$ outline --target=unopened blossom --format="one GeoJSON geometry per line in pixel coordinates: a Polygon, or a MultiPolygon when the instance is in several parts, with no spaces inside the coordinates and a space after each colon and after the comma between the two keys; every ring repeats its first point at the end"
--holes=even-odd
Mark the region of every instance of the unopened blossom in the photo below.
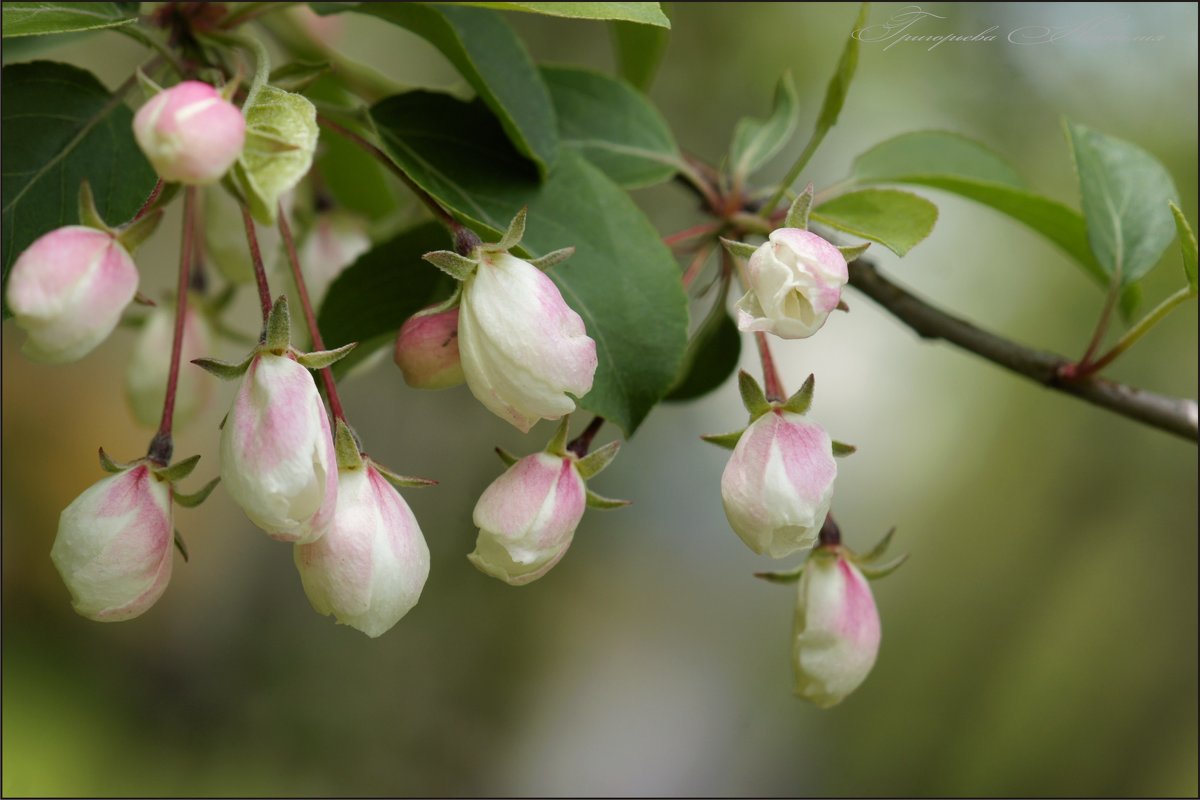
{"type": "Polygon", "coordinates": [[[10,273],[7,290],[7,302],[17,325],[28,333],[22,351],[32,359],[49,363],[67,363],[83,357],[108,337],[137,291],[138,273],[130,254],[113,236],[104,231],[82,226],[68,226],[53,230],[37,239],[17,258],[10,273]]]}
{"type": "Polygon", "coordinates": [[[411,509],[393,485],[367,459],[360,468],[340,468],[337,506],[327,532],[317,542],[295,546],[294,557],[305,591],[314,609],[375,638],[386,632],[416,605],[430,571],[429,549],[411,509]]]}
{"type": "Polygon", "coordinates": [[[558,419],[576,409],[575,399],[590,391],[597,364],[596,347],[579,315],[565,303],[555,283],[535,266],[506,252],[484,253],[476,270],[463,282],[459,321],[459,348],[465,380],[474,395],[489,409],[525,433],[540,419],[558,419]]]}
{"type": "Polygon", "coordinates": [[[526,584],[546,574],[567,552],[586,506],[586,486],[570,457],[541,452],[521,458],[486,489],[475,507],[473,520],[479,531],[475,551],[467,557],[483,572],[513,585],[526,584]]]}
{"type": "MultiPolygon", "coordinates": [[[[138,334],[126,376],[126,392],[136,420],[146,426],[157,426],[161,417],[170,367],[175,317],[173,310],[159,306],[151,311],[138,334]]],[[[188,306],[185,315],[174,414],[174,424],[176,428],[187,424],[211,399],[214,382],[212,377],[191,365],[190,361],[204,356],[212,350],[212,328],[203,314],[188,306]]]]}
{"type": "Polygon", "coordinates": [[[370,249],[371,245],[365,220],[348,212],[334,211],[319,213],[298,254],[309,295],[314,306],[320,306],[331,284],[349,266],[370,249]]]}
{"type": "Polygon", "coordinates": [[[136,141],[163,181],[197,185],[215,183],[229,170],[240,154],[245,140],[245,120],[240,110],[224,98],[214,87],[200,81],[184,81],[155,95],[146,102],[134,117],[133,127],[136,141]]]}
{"type": "Polygon", "coordinates": [[[151,607],[163,593],[171,577],[173,552],[172,485],[154,474],[146,464],[142,463],[99,481],[87,489],[62,512],[56,537],[51,552],[51,558],[71,594],[73,606],[79,614],[97,621],[120,621],[138,616],[151,607]]]}
{"type": "Polygon", "coordinates": [[[832,452],[832,441],[823,428],[781,408],[773,408],[750,424],[739,440],[722,476],[721,491],[725,512],[732,528],[754,552],[777,558],[813,546],[831,505],[837,468],[832,452]]]}
{"type": "Polygon", "coordinates": [[[770,233],[769,240],[757,249],[747,262],[747,293],[736,303],[737,323],[741,331],[765,331],[786,339],[804,338],[812,335],[823,326],[828,316],[839,304],[842,288],[849,279],[846,260],[837,248],[816,234],[797,228],[781,228],[770,233]]]}
{"type": "Polygon", "coordinates": [[[313,542],[325,533],[337,505],[337,472],[330,428],[324,405],[308,370],[289,357],[264,351],[255,356],[240,381],[235,398],[222,430],[220,448],[222,484],[250,519],[274,539],[303,543],[313,542]]]}
{"type": "Polygon", "coordinates": [[[816,549],[803,569],[798,588],[798,601],[795,615],[793,656],[796,693],[822,707],[834,706],[861,685],[874,665],[880,642],[880,621],[872,593],[864,576],[839,550],[816,549]]]}
{"type": "Polygon", "coordinates": [[[460,357],[458,337],[459,321],[459,309],[455,307],[438,313],[420,312],[406,320],[398,332],[394,352],[394,360],[401,370],[406,383],[414,388],[429,389],[444,389],[461,384],[465,380],[460,357]]]}

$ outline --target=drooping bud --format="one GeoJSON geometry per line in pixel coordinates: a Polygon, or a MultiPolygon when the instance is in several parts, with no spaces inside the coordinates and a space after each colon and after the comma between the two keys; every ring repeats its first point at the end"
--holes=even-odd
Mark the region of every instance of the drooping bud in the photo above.
{"type": "Polygon", "coordinates": [[[101,480],[83,492],[61,513],[57,535],[51,551],[51,558],[70,592],[75,611],[95,621],[119,621],[139,616],[152,606],[163,593],[171,577],[173,552],[173,531],[170,483],[154,474],[146,463],[141,463],[101,480]]]}
{"type": "Polygon", "coordinates": [[[774,406],[753,421],[739,438],[722,477],[721,492],[725,512],[732,528],[754,552],[778,558],[812,546],[830,508],[837,468],[829,435],[818,425],[804,421],[800,415],[774,406]]]}
{"type": "MultiPolygon", "coordinates": [[[[159,306],[152,310],[139,332],[126,377],[127,396],[137,422],[149,427],[157,426],[161,417],[169,371],[174,330],[174,310],[159,306]]],[[[188,305],[184,319],[183,335],[174,416],[175,428],[185,425],[212,399],[213,379],[188,363],[212,351],[212,329],[203,315],[188,305]]]]}
{"type": "Polygon", "coordinates": [[[386,632],[416,605],[430,571],[429,549],[411,509],[400,494],[367,458],[356,468],[339,468],[337,506],[326,534],[314,543],[295,546],[294,559],[306,593],[314,609],[375,638],[386,632]]]}
{"type": "Polygon", "coordinates": [[[250,360],[221,433],[221,478],[230,494],[251,520],[274,539],[308,544],[324,535],[337,505],[337,474],[329,422],[311,374],[288,354],[280,355],[262,350],[250,360]]]}
{"type": "Polygon", "coordinates": [[[213,86],[197,81],[184,81],[152,97],[135,115],[133,125],[136,140],[162,180],[194,185],[215,183],[229,170],[240,154],[245,140],[246,123],[240,110],[225,99],[213,86]]]}
{"type": "Polygon", "coordinates": [[[467,557],[483,572],[513,585],[526,584],[546,574],[563,556],[569,547],[586,506],[587,489],[571,457],[542,452],[521,458],[486,489],[475,507],[473,521],[480,529],[475,550],[467,557]]]}
{"type": "Polygon", "coordinates": [[[770,233],[769,239],[750,256],[747,263],[748,290],[736,305],[738,328],[743,331],[765,331],[785,339],[796,339],[811,336],[822,327],[828,316],[839,305],[842,288],[848,280],[847,260],[836,247],[815,234],[798,228],[780,228],[770,233]]]}
{"type": "Polygon", "coordinates": [[[525,433],[540,419],[558,419],[576,409],[575,399],[590,391],[597,364],[596,347],[579,315],[565,303],[555,283],[535,266],[508,253],[483,250],[478,267],[463,283],[459,320],[459,346],[464,377],[473,394],[489,409],[525,433]]]}
{"type": "Polygon", "coordinates": [[[13,264],[7,288],[7,301],[17,324],[29,334],[22,351],[32,359],[49,363],[65,363],[78,360],[95,348],[112,332],[137,289],[138,273],[131,256],[111,234],[90,227],[68,226],[53,230],[34,241],[13,264]]]}
{"type": "Polygon", "coordinates": [[[394,359],[401,370],[405,381],[411,387],[422,389],[441,389],[460,385],[465,379],[460,359],[458,338],[459,308],[455,307],[444,311],[433,313],[428,309],[412,316],[400,327],[395,344],[394,359]]]}
{"type": "Polygon", "coordinates": [[[846,558],[840,548],[821,548],[815,549],[804,567],[798,586],[798,598],[795,616],[793,655],[796,693],[822,707],[829,707],[840,702],[864,681],[875,662],[880,642],[880,620],[871,590],[857,567],[846,558]]]}
{"type": "Polygon", "coordinates": [[[298,254],[309,295],[314,306],[319,307],[330,285],[344,270],[370,249],[371,245],[366,223],[362,218],[347,212],[333,211],[318,215],[298,254]]]}

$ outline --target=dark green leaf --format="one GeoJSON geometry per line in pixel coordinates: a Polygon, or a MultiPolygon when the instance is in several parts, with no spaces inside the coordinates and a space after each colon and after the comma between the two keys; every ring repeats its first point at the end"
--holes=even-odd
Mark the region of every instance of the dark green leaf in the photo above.
{"type": "Polygon", "coordinates": [[[789,142],[798,124],[798,99],[793,79],[789,71],[780,78],[776,87],[771,115],[766,119],[744,118],[738,121],[731,141],[729,159],[732,174],[741,180],[758,170],[789,142]]]}
{"type": "Polygon", "coordinates": [[[670,23],[657,2],[461,2],[443,4],[485,7],[494,9],[527,12],[559,17],[590,20],[620,20],[638,24],[670,28],[670,23]]]}
{"type": "Polygon", "coordinates": [[[812,213],[811,218],[815,221],[848,233],[880,243],[901,256],[929,235],[937,218],[937,208],[929,201],[910,193],[892,189],[866,189],[845,194],[819,205],[812,213]]]}
{"type": "Polygon", "coordinates": [[[723,302],[715,305],[690,341],[677,382],[665,399],[669,401],[681,401],[694,399],[709,393],[724,384],[737,368],[741,349],[741,336],[735,324],[725,309],[723,302]]]}
{"type": "Polygon", "coordinates": [[[545,67],[540,70],[552,97],[558,121],[561,146],[576,149],[589,161],[623,187],[632,188],[646,186],[670,179],[675,173],[681,158],[669,128],[658,112],[644,96],[620,81],[593,71],[570,67],[545,67]]]}
{"type": "Polygon", "coordinates": [[[669,32],[664,28],[621,21],[610,22],[609,28],[619,75],[639,90],[646,91],[650,88],[666,49],[669,39],[669,32]]]}
{"type": "Polygon", "coordinates": [[[1175,226],[1166,202],[1178,199],[1171,177],[1158,160],[1136,145],[1098,132],[1079,124],[1067,122],[1066,129],[1079,179],[1083,213],[1092,250],[1107,275],[1116,276],[1123,286],[1133,283],[1153,268],[1175,236],[1175,226]]]}
{"type": "Polygon", "coordinates": [[[158,179],[132,137],[132,113],[89,72],[70,65],[44,61],[9,65],[3,68],[2,158],[4,167],[1,219],[4,281],[14,260],[32,241],[52,229],[78,222],[77,197],[81,181],[89,181],[100,213],[113,226],[125,222],[137,212],[158,179]]]}
{"type": "Polygon", "coordinates": [[[524,45],[501,16],[488,9],[418,3],[365,3],[352,7],[355,11],[376,16],[405,28],[427,40],[446,56],[497,117],[511,142],[537,165],[539,173],[543,175],[553,166],[558,154],[557,124],[550,95],[524,45]]]}
{"type": "Polygon", "coordinates": [[[75,32],[109,28],[132,23],[136,20],[136,4],[105,2],[4,2],[0,11],[4,38],[75,32]]]}
{"type": "Polygon", "coordinates": [[[528,205],[528,229],[521,248],[535,257],[569,245],[577,248],[572,258],[549,273],[560,288],[566,301],[580,314],[597,346],[598,366],[592,391],[580,401],[583,407],[609,419],[630,434],[673,383],[686,345],[687,308],[674,259],[648,220],[620,188],[572,149],[564,150],[555,169],[540,186],[534,174],[504,138],[494,118],[478,103],[466,104],[444,95],[414,92],[384,100],[371,110],[385,147],[410,177],[461,219],[484,233],[500,234],[520,207],[528,205]]]}

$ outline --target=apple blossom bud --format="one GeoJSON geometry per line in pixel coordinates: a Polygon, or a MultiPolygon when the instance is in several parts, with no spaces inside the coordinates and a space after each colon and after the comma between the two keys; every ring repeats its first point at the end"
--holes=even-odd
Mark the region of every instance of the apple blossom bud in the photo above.
{"type": "MultiPolygon", "coordinates": [[[[126,376],[127,396],[137,422],[147,426],[158,426],[161,417],[170,367],[174,330],[174,311],[160,306],[152,310],[139,332],[126,376]]],[[[212,351],[212,330],[206,318],[189,306],[185,313],[174,417],[175,428],[185,425],[212,399],[213,378],[188,363],[212,351]]]]}
{"type": "Polygon", "coordinates": [[[831,505],[837,467],[833,456],[831,439],[820,426],[804,421],[800,415],[776,407],[754,420],[741,436],[722,476],[721,489],[724,510],[733,529],[754,552],[778,558],[813,545],[831,505]]]}
{"type": "Polygon", "coordinates": [[[137,142],[161,178],[166,181],[195,185],[215,183],[226,173],[240,155],[245,138],[245,121],[241,112],[212,86],[198,81],[184,81],[155,95],[134,115],[133,128],[137,142]]]}
{"type": "Polygon", "coordinates": [[[339,469],[337,506],[326,534],[314,543],[295,546],[294,559],[306,593],[314,609],[375,638],[386,632],[416,605],[430,571],[429,549],[411,509],[396,490],[367,459],[359,468],[339,469]]]}
{"type": "Polygon", "coordinates": [[[492,411],[526,433],[540,419],[557,419],[573,411],[577,405],[571,395],[581,397],[591,390],[597,361],[595,341],[588,337],[581,317],[565,303],[555,283],[532,264],[503,252],[483,252],[477,269],[463,282],[459,321],[459,346],[465,379],[473,394],[492,411]]]}
{"type": "Polygon", "coordinates": [[[334,211],[319,214],[298,255],[311,301],[314,305],[319,307],[333,281],[371,247],[366,222],[355,215],[345,212],[334,211]]]}
{"type": "Polygon", "coordinates": [[[822,707],[834,706],[856,689],[865,679],[875,662],[880,642],[880,621],[872,593],[864,576],[838,549],[817,548],[804,567],[799,583],[794,632],[795,692],[822,707]]]}
{"type": "Polygon", "coordinates": [[[815,234],[798,228],[781,228],[770,233],[769,240],[758,248],[747,262],[748,291],[736,304],[738,328],[743,331],[766,331],[785,339],[808,338],[822,327],[830,313],[839,305],[842,286],[849,280],[846,260],[836,247],[815,234]]]}
{"type": "Polygon", "coordinates": [[[274,539],[308,544],[324,535],[337,504],[337,472],[328,416],[309,371],[290,357],[263,352],[253,358],[241,379],[231,410],[223,426],[220,445],[220,474],[224,486],[250,519],[274,539]]]}
{"type": "Polygon", "coordinates": [[[570,457],[541,452],[521,458],[487,488],[476,505],[473,516],[474,524],[480,528],[475,551],[467,557],[483,572],[513,585],[526,584],[546,574],[566,553],[585,509],[587,490],[570,457]]]}
{"type": "Polygon", "coordinates": [[[170,483],[157,476],[143,463],[99,481],[83,492],[61,514],[57,534],[50,555],[71,595],[74,608],[79,614],[97,621],[120,621],[138,616],[150,608],[163,593],[171,577],[173,550],[173,531],[170,483]]]}
{"type": "Polygon", "coordinates": [[[405,381],[411,387],[422,389],[441,389],[460,385],[465,379],[460,359],[458,337],[459,309],[455,307],[438,313],[421,312],[409,318],[401,327],[395,343],[394,360],[401,370],[405,381]]]}
{"type": "Polygon", "coordinates": [[[104,231],[82,226],[68,226],[50,231],[33,242],[13,264],[7,288],[7,301],[17,324],[29,334],[22,351],[32,359],[49,363],[65,363],[78,360],[95,348],[112,332],[137,289],[138,272],[130,255],[113,236],[104,231]]]}

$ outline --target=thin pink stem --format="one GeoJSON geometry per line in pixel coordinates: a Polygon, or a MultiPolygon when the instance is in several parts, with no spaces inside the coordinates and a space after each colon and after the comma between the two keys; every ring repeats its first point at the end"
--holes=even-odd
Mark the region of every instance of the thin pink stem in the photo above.
{"type": "Polygon", "coordinates": [[[759,330],[755,335],[764,374],[764,389],[767,400],[773,402],[784,402],[786,398],[786,393],[784,389],[771,353],[766,334],[759,330]]]}
{"type": "Polygon", "coordinates": [[[257,285],[261,308],[264,334],[266,330],[266,324],[271,312],[273,304],[265,269],[256,233],[254,221],[247,207],[243,205],[242,214],[257,285]]]}

